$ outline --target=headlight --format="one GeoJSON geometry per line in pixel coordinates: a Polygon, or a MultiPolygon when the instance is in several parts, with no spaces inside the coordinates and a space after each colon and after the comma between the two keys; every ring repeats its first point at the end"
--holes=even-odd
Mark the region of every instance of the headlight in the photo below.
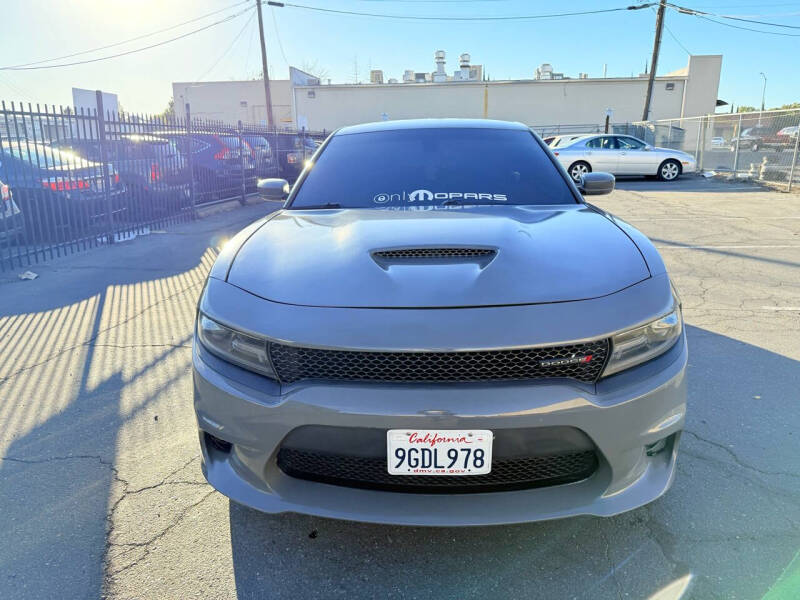
{"type": "Polygon", "coordinates": [[[611,355],[603,373],[604,377],[642,363],[664,353],[671,348],[681,335],[682,329],[682,316],[679,302],[675,300],[673,311],[660,318],[645,325],[623,332],[612,337],[612,346],[611,355]]]}
{"type": "Polygon", "coordinates": [[[276,377],[268,356],[266,340],[227,327],[215,321],[200,313],[197,322],[197,331],[198,339],[208,351],[227,361],[244,368],[275,379],[276,377]]]}

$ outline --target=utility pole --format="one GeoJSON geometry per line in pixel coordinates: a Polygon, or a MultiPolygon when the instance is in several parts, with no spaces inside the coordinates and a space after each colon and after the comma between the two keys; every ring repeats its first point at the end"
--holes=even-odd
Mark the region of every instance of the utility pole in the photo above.
{"type": "Polygon", "coordinates": [[[664,17],[666,6],[666,0],[660,0],[657,12],[655,35],[649,76],[642,120],[647,121],[649,117],[652,93],[660,49],[661,40],[664,22],[664,17]]]}
{"type": "Polygon", "coordinates": [[[766,75],[762,72],[761,71],[760,75],[763,79],[762,97],[761,108],[762,113],[765,109],[765,93],[767,81],[767,79],[766,75]]]}
{"type": "Polygon", "coordinates": [[[267,114],[267,123],[269,127],[274,127],[274,122],[272,108],[270,86],[267,64],[267,60],[264,29],[263,25],[261,0],[256,0],[260,39],[261,48],[262,68],[267,114]]]}

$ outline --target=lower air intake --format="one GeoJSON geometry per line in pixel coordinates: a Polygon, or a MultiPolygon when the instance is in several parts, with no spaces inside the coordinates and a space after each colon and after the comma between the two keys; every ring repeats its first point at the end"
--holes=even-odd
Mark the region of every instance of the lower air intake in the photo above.
{"type": "Polygon", "coordinates": [[[285,474],[297,478],[347,487],[411,493],[473,493],[517,490],[573,483],[587,478],[595,472],[598,466],[596,451],[588,450],[564,454],[497,459],[493,460],[491,473],[485,475],[465,476],[400,476],[388,475],[386,458],[356,456],[295,449],[283,447],[278,453],[277,464],[285,474]]]}

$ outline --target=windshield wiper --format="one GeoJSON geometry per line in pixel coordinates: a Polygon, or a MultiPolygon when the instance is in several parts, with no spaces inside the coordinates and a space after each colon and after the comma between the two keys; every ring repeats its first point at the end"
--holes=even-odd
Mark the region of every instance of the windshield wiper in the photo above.
{"type": "Polygon", "coordinates": [[[315,205],[297,206],[292,206],[289,208],[298,210],[307,209],[338,209],[343,208],[341,204],[329,202],[329,203],[315,205]]]}

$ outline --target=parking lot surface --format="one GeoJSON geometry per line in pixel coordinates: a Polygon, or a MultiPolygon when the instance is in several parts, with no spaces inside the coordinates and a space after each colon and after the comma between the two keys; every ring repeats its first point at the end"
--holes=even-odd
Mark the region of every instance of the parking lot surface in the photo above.
{"type": "Polygon", "coordinates": [[[195,304],[207,271],[224,240],[272,207],[260,203],[35,268],[40,277],[34,281],[0,280],[0,550],[0,597],[9,598],[574,598],[678,598],[723,599],[800,598],[800,251],[800,196],[688,177],[671,184],[645,180],[620,181],[616,192],[595,202],[646,232],[661,251],[682,297],[690,347],[689,412],[674,486],[663,498],[644,508],[608,519],[586,517],[523,525],[476,528],[410,528],[342,522],[290,514],[269,516],[231,503],[203,482],[191,401],[190,347],[195,304]]]}

